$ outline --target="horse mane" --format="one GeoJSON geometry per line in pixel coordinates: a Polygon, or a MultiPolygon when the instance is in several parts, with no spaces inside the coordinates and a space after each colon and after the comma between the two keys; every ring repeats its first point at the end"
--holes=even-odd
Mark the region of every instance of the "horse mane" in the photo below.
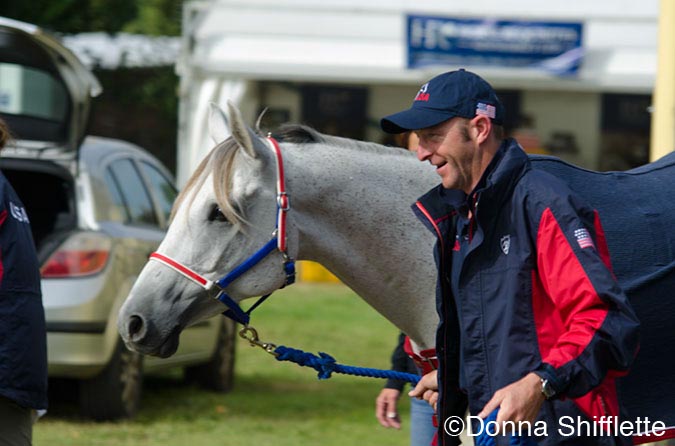
{"type": "Polygon", "coordinates": [[[402,154],[405,156],[410,156],[410,152],[405,149],[396,147],[388,147],[377,143],[361,141],[353,139],[323,134],[308,126],[299,124],[284,124],[279,128],[278,137],[281,141],[297,144],[325,144],[342,148],[353,149],[363,152],[397,154],[402,154]]]}
{"type": "Polygon", "coordinates": [[[200,163],[195,171],[190,177],[185,186],[178,195],[174,203],[170,217],[171,222],[184,201],[189,200],[189,207],[193,202],[199,189],[203,186],[209,173],[213,173],[214,189],[217,203],[224,216],[233,224],[239,224],[246,221],[240,212],[236,203],[231,203],[229,192],[231,186],[230,173],[233,169],[234,160],[238,146],[234,138],[230,137],[216,145],[200,163]]]}
{"type": "Polygon", "coordinates": [[[316,130],[308,126],[299,124],[282,124],[275,136],[282,141],[297,144],[305,144],[322,143],[326,141],[325,136],[316,130]]]}
{"type": "MultiPolygon", "coordinates": [[[[170,221],[174,218],[177,210],[184,201],[188,199],[191,206],[198,191],[203,185],[209,173],[213,172],[213,177],[216,200],[224,216],[233,224],[246,223],[245,219],[239,210],[241,206],[236,203],[232,203],[229,194],[231,186],[231,175],[237,150],[237,144],[233,138],[229,137],[223,142],[215,146],[211,151],[201,162],[177,197],[171,212],[170,221]]],[[[341,149],[349,149],[364,153],[378,153],[392,155],[411,156],[410,152],[404,149],[384,146],[373,142],[367,142],[324,134],[308,126],[299,124],[283,124],[274,135],[283,143],[289,143],[299,145],[307,145],[322,144],[339,147],[341,149]]]]}

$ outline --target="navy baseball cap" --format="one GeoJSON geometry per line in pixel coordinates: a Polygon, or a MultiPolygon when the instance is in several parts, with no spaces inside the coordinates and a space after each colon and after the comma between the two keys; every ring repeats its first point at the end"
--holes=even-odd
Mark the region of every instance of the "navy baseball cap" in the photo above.
{"type": "Polygon", "coordinates": [[[382,118],[380,123],[382,128],[385,132],[395,134],[434,126],[454,117],[462,117],[470,119],[479,114],[487,116],[496,124],[503,124],[504,108],[490,84],[479,76],[463,69],[459,69],[436,76],[421,87],[414,100],[411,108],[382,118]]]}

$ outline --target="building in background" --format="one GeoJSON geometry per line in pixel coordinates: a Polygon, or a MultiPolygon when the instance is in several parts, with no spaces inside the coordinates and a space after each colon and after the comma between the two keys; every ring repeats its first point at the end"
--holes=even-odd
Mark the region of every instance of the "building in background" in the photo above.
{"type": "Polygon", "coordinates": [[[381,116],[409,105],[423,82],[441,72],[463,67],[483,75],[500,92],[509,112],[508,130],[515,130],[526,116],[543,149],[585,167],[602,170],[628,168],[648,161],[651,94],[656,73],[658,1],[599,0],[594,2],[575,0],[561,2],[476,0],[468,3],[401,0],[287,0],[281,3],[269,0],[218,0],[187,3],[184,10],[183,43],[177,69],[181,82],[177,164],[178,181],[181,185],[211,147],[206,126],[207,103],[211,101],[224,105],[228,99],[237,104],[251,124],[263,108],[269,108],[262,125],[271,131],[280,121],[304,122],[328,133],[376,141],[383,139],[377,124],[381,116]]]}

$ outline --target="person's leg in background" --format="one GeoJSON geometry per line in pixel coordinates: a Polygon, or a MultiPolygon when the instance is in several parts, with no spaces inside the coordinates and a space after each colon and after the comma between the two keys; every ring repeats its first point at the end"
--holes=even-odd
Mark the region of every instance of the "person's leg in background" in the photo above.
{"type": "Polygon", "coordinates": [[[426,401],[415,398],[410,398],[410,432],[411,446],[429,446],[431,443],[437,429],[433,425],[432,418],[434,414],[434,410],[426,401]]]}
{"type": "Polygon", "coordinates": [[[33,411],[31,409],[22,407],[11,400],[0,396],[0,446],[30,446],[32,442],[33,411]]]}

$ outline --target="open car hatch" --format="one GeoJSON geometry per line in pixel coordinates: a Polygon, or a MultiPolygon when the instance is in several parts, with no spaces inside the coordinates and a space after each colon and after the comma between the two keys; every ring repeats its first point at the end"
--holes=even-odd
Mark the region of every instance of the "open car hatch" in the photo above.
{"type": "Polygon", "coordinates": [[[34,25],[6,18],[0,16],[0,116],[8,125],[17,143],[15,148],[24,151],[36,151],[36,156],[46,150],[51,151],[56,150],[74,156],[85,135],[92,98],[101,93],[101,87],[97,79],[79,59],[56,38],[34,25]]]}

